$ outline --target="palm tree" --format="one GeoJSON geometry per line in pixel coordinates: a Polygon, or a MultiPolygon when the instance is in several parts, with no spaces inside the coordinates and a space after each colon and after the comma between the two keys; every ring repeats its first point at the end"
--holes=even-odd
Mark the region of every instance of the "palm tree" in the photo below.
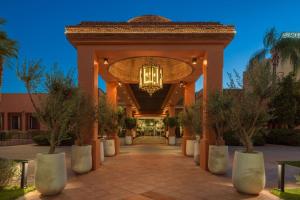
{"type": "Polygon", "coordinates": [[[279,37],[279,35],[274,27],[269,30],[266,33],[264,37],[263,42],[264,47],[256,53],[254,55],[250,60],[251,63],[255,60],[261,61],[265,59],[266,59],[267,55],[271,53],[271,57],[272,69],[273,73],[276,74],[276,70],[279,63],[279,61],[291,61],[289,62],[293,65],[294,71],[295,72],[296,72],[300,66],[300,39],[292,38],[285,38],[279,37]]]}
{"type": "MultiPolygon", "coordinates": [[[[9,38],[7,34],[4,30],[0,29],[0,89],[2,85],[2,82],[3,68],[5,60],[9,58],[16,58],[17,56],[18,51],[17,46],[17,42],[9,38]]],[[[0,18],[0,26],[3,26],[5,22],[5,20],[0,18]]]]}

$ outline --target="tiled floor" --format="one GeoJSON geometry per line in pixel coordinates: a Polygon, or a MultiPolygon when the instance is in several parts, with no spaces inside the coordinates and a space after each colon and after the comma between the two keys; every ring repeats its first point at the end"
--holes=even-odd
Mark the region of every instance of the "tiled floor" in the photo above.
{"type": "Polygon", "coordinates": [[[33,192],[26,195],[23,199],[81,199],[85,200],[94,199],[101,199],[108,200],[112,199],[141,200],[172,200],[176,199],[191,200],[210,200],[259,199],[277,199],[266,190],[262,192],[259,196],[254,196],[244,195],[237,192],[233,188],[229,177],[215,176],[202,170],[194,164],[191,158],[183,157],[180,152],[179,147],[175,147],[156,145],[137,145],[129,147],[123,147],[120,155],[107,159],[101,168],[97,170],[84,175],[76,176],[71,176],[65,189],[60,195],[51,197],[41,197],[38,192],[33,192]]]}

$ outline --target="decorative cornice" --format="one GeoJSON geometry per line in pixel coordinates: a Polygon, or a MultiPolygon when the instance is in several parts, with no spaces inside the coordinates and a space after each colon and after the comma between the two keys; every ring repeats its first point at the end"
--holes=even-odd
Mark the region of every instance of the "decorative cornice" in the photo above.
{"type": "Polygon", "coordinates": [[[204,34],[211,33],[220,33],[235,34],[236,32],[234,26],[228,25],[223,25],[216,23],[176,23],[172,22],[166,23],[104,23],[106,22],[94,23],[89,22],[87,23],[82,23],[76,26],[67,26],[65,29],[65,34],[86,33],[90,33],[107,34],[111,33],[112,34],[119,33],[117,34],[136,33],[169,33],[173,34],[188,33],[201,33],[199,34],[206,33],[204,34]]]}

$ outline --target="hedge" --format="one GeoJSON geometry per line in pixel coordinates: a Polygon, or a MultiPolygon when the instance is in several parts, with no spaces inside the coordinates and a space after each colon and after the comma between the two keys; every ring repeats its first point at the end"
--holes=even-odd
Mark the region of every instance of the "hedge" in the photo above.
{"type": "Polygon", "coordinates": [[[270,144],[288,145],[293,146],[300,146],[300,132],[299,130],[289,129],[271,129],[266,136],[266,142],[270,144]]]}
{"type": "MultiPolygon", "coordinates": [[[[229,146],[240,146],[242,145],[239,139],[233,131],[228,131],[224,133],[224,136],[225,144],[229,146]]],[[[263,133],[260,133],[253,137],[253,142],[254,146],[261,146],[265,145],[265,138],[263,133]]]]}

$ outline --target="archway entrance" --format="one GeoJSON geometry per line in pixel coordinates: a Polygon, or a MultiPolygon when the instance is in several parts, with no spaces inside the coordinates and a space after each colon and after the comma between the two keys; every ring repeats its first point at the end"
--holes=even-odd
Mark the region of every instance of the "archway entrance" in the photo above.
{"type": "MultiPolygon", "coordinates": [[[[181,107],[192,105],[195,101],[195,81],[203,74],[203,90],[202,94],[203,104],[203,136],[200,146],[201,152],[200,165],[203,169],[207,169],[208,145],[214,143],[214,133],[209,124],[209,118],[206,108],[208,97],[211,92],[222,89],[223,56],[224,48],[230,43],[236,31],[233,26],[212,22],[172,22],[164,17],[148,15],[131,19],[126,22],[83,22],[74,26],[67,26],[65,32],[67,38],[77,50],[78,62],[78,73],[79,87],[94,99],[94,104],[98,104],[98,74],[106,81],[107,100],[114,106],[121,105],[126,107],[127,116],[140,117],[163,117],[167,113],[171,116],[175,116],[181,100],[181,107]],[[139,69],[148,57],[152,59],[163,68],[163,88],[151,95],[139,89],[139,69]]],[[[91,134],[87,139],[93,146],[93,166],[95,170],[99,165],[99,143],[97,139],[98,123],[93,123],[90,127],[91,134]]],[[[192,136],[188,129],[184,129],[182,146],[185,155],[185,141],[192,136]]]]}

